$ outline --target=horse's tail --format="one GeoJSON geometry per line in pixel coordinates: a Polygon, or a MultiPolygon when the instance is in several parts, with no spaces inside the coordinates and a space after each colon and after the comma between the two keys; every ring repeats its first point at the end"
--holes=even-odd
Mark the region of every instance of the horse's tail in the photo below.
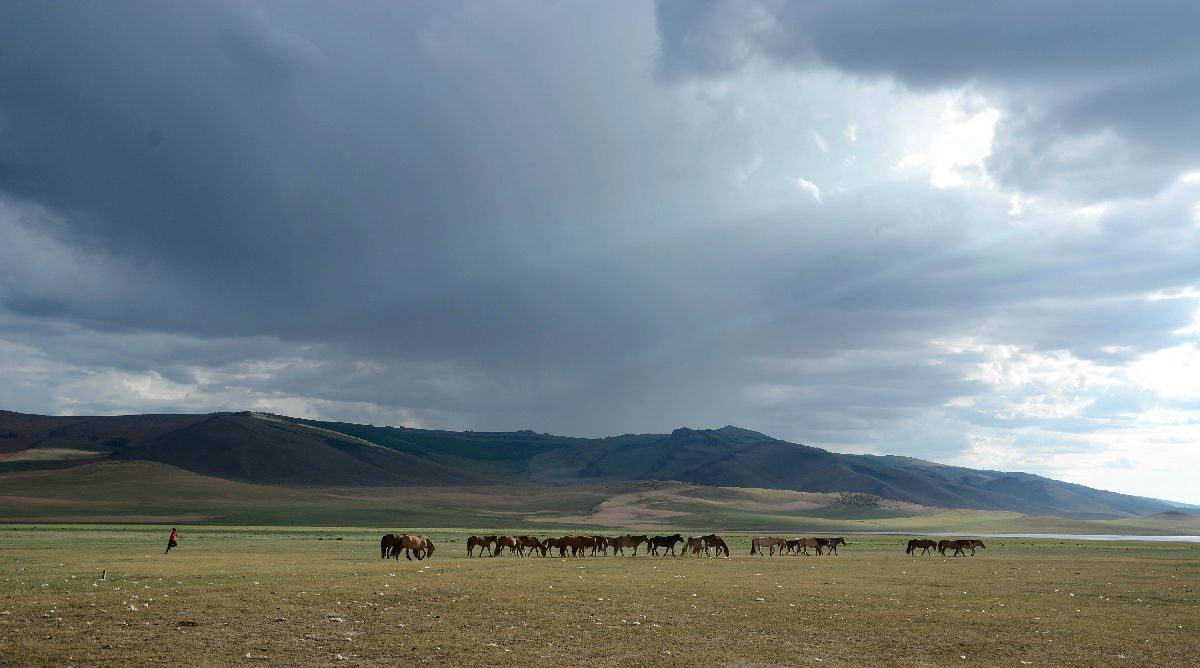
{"type": "Polygon", "coordinates": [[[757,554],[757,550],[758,546],[757,543],[756,543],[752,541],[751,546],[751,550],[750,555],[754,555],[757,554]]]}
{"type": "Polygon", "coordinates": [[[914,548],[914,541],[910,540],[907,545],[906,554],[911,554],[914,548]]]}

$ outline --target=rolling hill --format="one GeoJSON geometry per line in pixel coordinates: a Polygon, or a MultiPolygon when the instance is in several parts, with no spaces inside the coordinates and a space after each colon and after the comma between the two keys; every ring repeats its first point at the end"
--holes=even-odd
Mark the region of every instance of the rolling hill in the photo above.
{"type": "Polygon", "coordinates": [[[49,417],[0,412],[0,474],[65,468],[107,461],[155,462],[205,476],[244,483],[320,487],[367,487],[517,485],[524,487],[620,485],[633,482],[666,480],[713,487],[760,488],[824,493],[849,492],[925,506],[1092,519],[1130,518],[1178,511],[1176,504],[1099,490],[1034,475],[953,467],[906,457],[839,454],[734,427],[711,430],[678,429],[669,434],[628,435],[598,439],[570,438],[530,432],[455,432],[316,421],[253,413],[95,417],[49,417]]]}

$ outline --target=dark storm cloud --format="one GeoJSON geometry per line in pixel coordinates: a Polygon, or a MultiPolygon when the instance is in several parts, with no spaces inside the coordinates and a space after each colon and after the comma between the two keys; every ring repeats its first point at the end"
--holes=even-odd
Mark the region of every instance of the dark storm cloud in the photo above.
{"type": "Polygon", "coordinates": [[[1193,29],[1200,21],[1200,6],[1190,3],[1057,2],[954,3],[941,1],[828,3],[659,0],[657,15],[662,47],[659,72],[669,79],[732,74],[756,56],[799,68],[829,67],[864,77],[894,78],[917,90],[975,86],[1009,108],[1010,114],[1002,123],[990,165],[997,178],[1028,191],[1072,193],[1088,198],[1155,192],[1182,171],[1197,167],[1200,147],[1200,52],[1193,29]]]}
{"type": "MultiPolygon", "coordinates": [[[[1110,49],[1064,31],[1072,12],[1055,7],[1038,24],[1031,5],[956,7],[931,24],[919,6],[710,3],[559,5],[462,3],[426,4],[227,3],[7,4],[0,11],[0,373],[0,404],[34,412],[113,412],[257,409],[367,422],[595,435],[736,423],[797,441],[926,455],[963,453],[973,428],[1083,428],[1145,398],[1134,389],[1095,391],[1089,409],[1058,416],[1051,408],[1065,390],[1179,341],[1194,314],[1195,298],[1147,299],[1195,285],[1194,186],[1165,186],[1195,149],[1179,140],[1157,172],[1134,170],[1188,115],[1164,110],[1151,129],[1119,91],[1139,85],[1148,97],[1185,75],[1162,65],[1180,46],[1177,28],[1143,52],[1121,42],[1110,49]],[[1011,184],[1035,177],[1053,196],[1021,218],[1007,214],[1008,198],[987,187],[937,189],[898,174],[910,98],[975,85],[1005,109],[988,169],[1011,184]],[[1081,212],[1057,203],[1110,181],[1158,194],[1081,212]],[[817,66],[904,83],[860,98],[859,79],[806,77],[817,66]],[[1008,47],[1029,29],[1044,52],[1008,47]],[[759,68],[763,57],[795,68],[759,68]],[[1096,150],[1122,159],[1091,161],[1096,150]]],[[[1105,5],[1084,19],[1096,35],[1142,35],[1150,18],[1117,27],[1122,9],[1105,5]]]]}

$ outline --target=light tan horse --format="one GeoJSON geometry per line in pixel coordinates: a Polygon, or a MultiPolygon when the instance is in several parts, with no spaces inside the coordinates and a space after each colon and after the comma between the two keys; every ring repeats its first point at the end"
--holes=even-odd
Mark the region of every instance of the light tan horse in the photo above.
{"type": "Polygon", "coordinates": [[[762,555],[763,549],[768,549],[770,555],[774,556],[776,548],[778,547],[781,555],[788,542],[783,539],[775,537],[758,537],[751,541],[752,548],[750,554],[753,555],[757,554],[762,555]]]}
{"type": "Polygon", "coordinates": [[[431,556],[435,548],[431,540],[424,536],[416,535],[401,534],[398,541],[393,544],[392,551],[392,556],[398,560],[400,552],[402,549],[407,560],[411,560],[412,556],[416,556],[417,560],[421,560],[426,557],[431,556]]]}

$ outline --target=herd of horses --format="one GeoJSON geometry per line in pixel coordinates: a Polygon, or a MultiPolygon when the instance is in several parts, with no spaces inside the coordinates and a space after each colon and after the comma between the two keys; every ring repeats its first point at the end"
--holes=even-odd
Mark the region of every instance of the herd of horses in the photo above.
{"type": "Polygon", "coordinates": [[[436,548],[433,542],[428,538],[422,535],[396,534],[389,533],[381,538],[381,559],[390,557],[398,559],[402,552],[409,561],[414,556],[419,560],[432,555],[436,548]]]}
{"type": "Polygon", "coordinates": [[[632,556],[636,556],[639,548],[645,544],[645,552],[653,556],[674,556],[703,555],[729,556],[729,547],[721,537],[715,534],[685,538],[680,533],[668,536],[627,535],[613,537],[598,535],[570,535],[541,539],[535,536],[477,535],[469,537],[467,541],[467,557],[482,556],[499,556],[506,552],[513,556],[554,556],[565,557],[569,554],[574,557],[608,555],[611,548],[613,556],[624,555],[626,547],[632,550],[632,556]],[[676,544],[683,544],[680,552],[676,554],[676,544]]]}
{"type": "Polygon", "coordinates": [[[929,539],[913,539],[908,541],[906,553],[915,556],[920,549],[923,554],[931,556],[930,550],[935,549],[945,558],[947,550],[953,550],[952,556],[965,556],[965,550],[969,549],[974,557],[978,548],[986,549],[984,542],[976,539],[956,540],[942,540],[936,541],[929,539]]]}
{"type": "MultiPolygon", "coordinates": [[[[598,535],[569,535],[542,539],[531,535],[472,535],[467,540],[467,557],[500,556],[506,552],[511,556],[542,556],[576,557],[606,555],[623,555],[628,547],[636,557],[639,548],[644,545],[646,553],[652,556],[699,556],[730,556],[728,544],[719,536],[714,534],[684,538],[680,533],[666,536],[628,535],[613,537],[598,535]],[[676,545],[683,543],[680,552],[676,554],[676,545]]],[[[810,555],[810,547],[818,556],[824,554],[837,555],[838,546],[847,544],[843,537],[823,538],[798,538],[788,539],[768,536],[753,538],[750,555],[810,555]]],[[[408,561],[415,557],[418,561],[430,556],[437,549],[427,536],[389,533],[381,539],[381,557],[398,559],[402,552],[408,561]]],[[[907,542],[906,554],[916,556],[919,551],[928,556],[935,548],[943,558],[950,549],[952,556],[966,556],[966,549],[975,557],[977,548],[987,549],[983,541],[975,539],[953,540],[912,539],[907,542]]]]}
{"type": "Polygon", "coordinates": [[[826,553],[837,556],[837,545],[847,545],[844,537],[824,538],[801,538],[787,539],[768,536],[756,538],[751,541],[751,555],[763,555],[765,550],[768,555],[775,556],[777,549],[779,554],[810,555],[808,548],[813,548],[818,556],[826,553]]]}

